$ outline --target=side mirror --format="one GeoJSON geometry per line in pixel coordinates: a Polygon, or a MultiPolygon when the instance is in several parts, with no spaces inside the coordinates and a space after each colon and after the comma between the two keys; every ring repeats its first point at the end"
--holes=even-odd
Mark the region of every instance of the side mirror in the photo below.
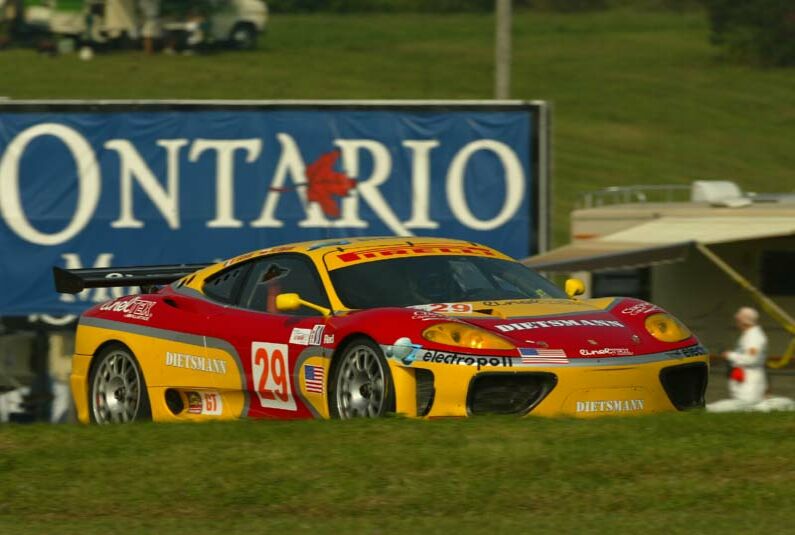
{"type": "Polygon", "coordinates": [[[288,312],[298,310],[301,306],[305,306],[316,311],[321,313],[325,318],[331,314],[331,310],[316,304],[303,300],[298,293],[284,293],[276,296],[276,309],[282,312],[288,312]]]}
{"type": "Polygon", "coordinates": [[[585,291],[585,287],[584,282],[580,280],[575,278],[571,278],[566,280],[565,285],[565,291],[568,296],[572,298],[578,295],[582,295],[585,291]]]}
{"type": "Polygon", "coordinates": [[[275,303],[277,310],[284,312],[297,310],[301,306],[299,294],[295,293],[284,293],[276,295],[276,301],[275,303]]]}

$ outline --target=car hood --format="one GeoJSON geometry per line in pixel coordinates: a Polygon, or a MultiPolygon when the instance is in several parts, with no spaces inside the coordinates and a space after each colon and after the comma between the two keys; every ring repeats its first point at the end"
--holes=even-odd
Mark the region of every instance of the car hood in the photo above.
{"type": "Polygon", "coordinates": [[[526,318],[556,316],[589,313],[600,313],[610,309],[613,304],[619,300],[613,298],[584,300],[560,299],[532,299],[477,301],[458,303],[448,303],[412,306],[408,308],[423,310],[422,311],[474,321],[488,318],[492,319],[507,320],[517,318],[526,318]]]}
{"type": "MultiPolygon", "coordinates": [[[[484,301],[472,302],[471,311],[466,313],[446,312],[434,312],[443,316],[448,316],[491,331],[512,341],[520,351],[524,348],[544,353],[550,350],[563,350],[568,358],[597,358],[620,357],[644,354],[671,348],[662,346],[646,332],[640,317],[614,313],[621,299],[610,298],[578,301],[563,299],[484,301]]],[[[426,313],[433,314],[433,310],[429,308],[426,313]]]]}

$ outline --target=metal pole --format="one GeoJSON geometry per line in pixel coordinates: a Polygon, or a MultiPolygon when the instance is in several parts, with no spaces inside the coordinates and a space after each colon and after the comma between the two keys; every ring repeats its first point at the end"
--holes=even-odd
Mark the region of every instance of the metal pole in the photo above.
{"type": "Polygon", "coordinates": [[[511,8],[512,0],[496,0],[496,28],[495,81],[495,99],[510,99],[510,76],[511,54],[511,8]]]}
{"type": "Polygon", "coordinates": [[[749,281],[722,259],[703,244],[697,242],[696,246],[698,250],[735,282],[751,294],[752,298],[759,304],[762,309],[766,312],[786,330],[795,336],[795,319],[791,316],[776,303],[760,291],[749,281]]]}
{"type": "MultiPolygon", "coordinates": [[[[795,335],[795,319],[768,297],[759,290],[749,281],[734,269],[727,263],[707,247],[700,243],[696,243],[697,249],[715,265],[725,273],[735,282],[751,294],[752,297],[770,317],[780,324],[783,328],[791,334],[795,335]]],[[[795,356],[795,339],[794,337],[781,359],[776,363],[768,362],[768,367],[775,368],[781,368],[787,365],[791,359],[795,356]]]]}

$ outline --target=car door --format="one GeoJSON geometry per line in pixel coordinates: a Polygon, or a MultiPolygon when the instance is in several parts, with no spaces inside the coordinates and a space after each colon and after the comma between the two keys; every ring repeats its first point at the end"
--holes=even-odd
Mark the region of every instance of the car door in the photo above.
{"type": "MultiPolygon", "coordinates": [[[[207,352],[235,350],[247,384],[245,415],[252,417],[297,418],[318,416],[318,412],[302,390],[299,377],[303,364],[311,357],[326,357],[321,347],[326,318],[315,310],[305,307],[286,313],[276,310],[276,296],[282,293],[298,293],[303,299],[328,308],[328,298],[314,264],[304,255],[292,253],[266,256],[237,267],[240,271],[228,290],[227,302],[209,320],[209,331],[214,339],[207,341],[207,352]]],[[[215,281],[224,279],[225,271],[207,281],[205,291],[212,300],[215,281]]]]}

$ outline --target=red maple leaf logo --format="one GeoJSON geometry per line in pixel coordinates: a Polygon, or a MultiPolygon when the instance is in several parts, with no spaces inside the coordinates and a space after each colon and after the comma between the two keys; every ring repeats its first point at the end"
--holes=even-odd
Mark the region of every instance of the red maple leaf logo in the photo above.
{"type": "MultiPolygon", "coordinates": [[[[295,187],[307,187],[307,201],[318,203],[326,216],[337,219],[340,215],[340,207],[335,197],[346,197],[352,189],[356,187],[356,181],[345,174],[333,169],[341,154],[340,150],[336,149],[322,155],[315,161],[307,166],[306,170],[307,184],[299,184],[295,187]]],[[[271,188],[271,191],[278,191],[282,192],[289,191],[289,188],[271,188]]]]}
{"type": "Polygon", "coordinates": [[[321,156],[306,168],[306,173],[308,184],[307,199],[311,202],[318,202],[325,215],[335,218],[340,217],[340,206],[333,196],[342,197],[347,196],[350,190],[356,187],[356,182],[344,173],[336,171],[333,168],[340,156],[340,150],[333,150],[321,156]]]}

